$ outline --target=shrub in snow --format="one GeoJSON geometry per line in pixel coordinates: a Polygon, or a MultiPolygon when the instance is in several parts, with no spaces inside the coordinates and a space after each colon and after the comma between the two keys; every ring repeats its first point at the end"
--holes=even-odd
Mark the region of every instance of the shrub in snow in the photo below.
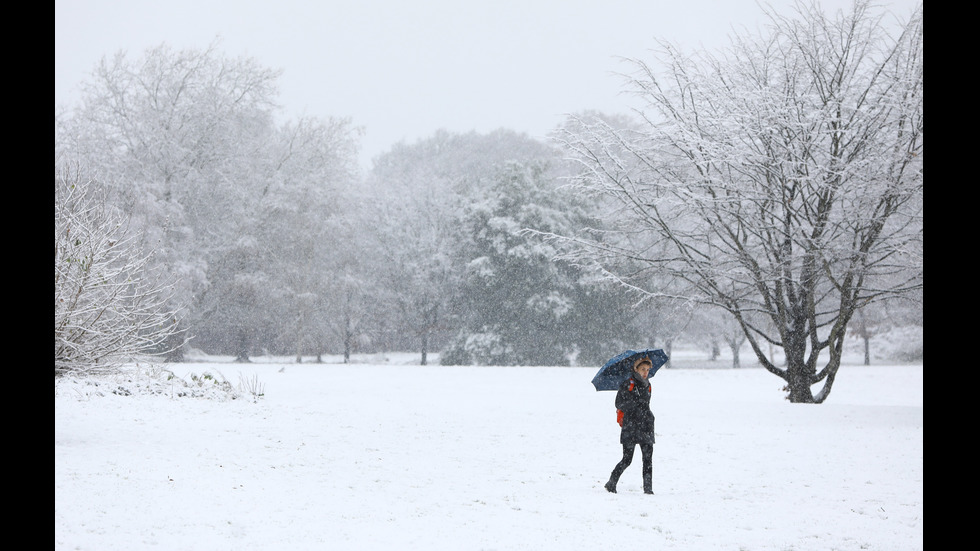
{"type": "Polygon", "coordinates": [[[94,182],[80,178],[78,172],[62,169],[55,174],[55,376],[81,372],[112,372],[139,353],[158,348],[177,332],[175,311],[167,305],[174,289],[172,281],[162,283],[146,271],[152,254],[142,250],[133,235],[129,234],[122,217],[108,205],[94,182]]]}
{"type": "Polygon", "coordinates": [[[72,372],[56,379],[55,386],[56,395],[74,395],[81,399],[99,396],[113,395],[126,397],[151,395],[166,396],[173,398],[201,398],[220,401],[235,400],[250,396],[253,402],[264,395],[264,384],[260,383],[255,375],[249,379],[240,378],[239,385],[235,386],[219,373],[204,372],[200,374],[191,373],[186,379],[178,376],[168,369],[152,365],[129,364],[121,367],[113,372],[72,372]]]}

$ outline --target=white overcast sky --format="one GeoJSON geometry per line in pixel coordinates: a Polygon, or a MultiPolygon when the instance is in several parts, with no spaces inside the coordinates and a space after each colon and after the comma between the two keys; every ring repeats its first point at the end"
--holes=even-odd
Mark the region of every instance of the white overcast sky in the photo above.
{"type": "MultiPolygon", "coordinates": [[[[76,102],[78,87],[102,57],[123,50],[136,59],[144,50],[164,43],[176,49],[203,49],[216,40],[224,55],[253,57],[266,68],[281,69],[279,102],[288,118],[302,115],[346,117],[366,131],[361,143],[363,165],[398,141],[412,142],[431,136],[437,129],[486,132],[503,127],[542,138],[568,114],[591,108],[610,113],[627,111],[630,103],[620,92],[622,83],[615,73],[629,70],[619,57],[650,59],[656,39],[666,39],[687,48],[722,48],[733,30],[757,29],[763,12],[755,0],[141,0],[55,0],[55,107],[76,102]]],[[[904,20],[920,0],[879,0],[904,20]]],[[[828,13],[851,7],[851,0],[822,0],[820,4],[828,13]]],[[[780,13],[788,12],[793,0],[769,1],[780,13]]]]}

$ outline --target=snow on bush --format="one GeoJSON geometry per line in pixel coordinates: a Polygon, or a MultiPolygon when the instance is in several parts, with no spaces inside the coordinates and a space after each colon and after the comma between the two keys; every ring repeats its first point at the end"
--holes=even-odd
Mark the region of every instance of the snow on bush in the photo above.
{"type": "Polygon", "coordinates": [[[164,367],[152,364],[135,364],[125,366],[115,373],[106,374],[66,375],[55,380],[55,395],[71,394],[83,398],[113,394],[121,396],[156,395],[168,396],[172,398],[201,398],[220,401],[244,399],[255,401],[264,395],[264,386],[256,376],[249,378],[240,375],[238,384],[234,385],[218,371],[205,371],[199,374],[191,373],[185,378],[180,377],[164,367]]]}

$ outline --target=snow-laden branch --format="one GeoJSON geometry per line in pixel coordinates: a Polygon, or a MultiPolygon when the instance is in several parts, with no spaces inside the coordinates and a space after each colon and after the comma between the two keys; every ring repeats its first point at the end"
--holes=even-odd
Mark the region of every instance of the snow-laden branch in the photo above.
{"type": "Polygon", "coordinates": [[[138,247],[136,237],[128,234],[123,219],[106,204],[95,182],[81,178],[77,170],[64,166],[56,169],[55,186],[55,376],[73,372],[110,371],[139,354],[163,354],[169,338],[177,334],[176,311],[169,306],[174,287],[174,282],[160,284],[158,279],[147,277],[147,268],[153,253],[146,253],[138,247]]]}

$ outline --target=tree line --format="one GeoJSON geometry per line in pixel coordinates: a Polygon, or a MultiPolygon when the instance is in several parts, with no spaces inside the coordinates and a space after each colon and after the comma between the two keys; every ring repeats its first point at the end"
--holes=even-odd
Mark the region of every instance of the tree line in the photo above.
{"type": "MultiPolygon", "coordinates": [[[[125,219],[131,247],[150,256],[146,279],[174,278],[166,303],[173,321],[170,335],[153,346],[175,362],[190,346],[211,354],[232,354],[242,362],[257,354],[308,356],[358,351],[419,350],[423,365],[430,351],[445,351],[443,362],[563,365],[576,360],[592,363],[636,338],[626,302],[612,286],[588,278],[570,263],[555,260],[554,247],[520,231],[538,224],[559,232],[588,216],[587,205],[559,187],[565,166],[558,148],[506,129],[486,134],[440,132],[415,144],[398,144],[376,160],[370,174],[360,175],[356,166],[358,130],[348,120],[329,118],[277,122],[276,73],[248,59],[230,58],[216,49],[175,51],[164,44],[134,59],[121,54],[98,64],[78,106],[56,116],[56,196],[69,186],[93,188],[103,197],[102,207],[125,219]],[[605,331],[589,331],[598,321],[605,331]]],[[[63,319],[78,317],[66,309],[63,319]]]]}
{"type": "Polygon", "coordinates": [[[746,339],[763,366],[786,380],[791,401],[823,401],[831,389],[848,325],[857,314],[865,335],[874,330],[864,313],[911,300],[902,316],[921,312],[922,100],[921,7],[893,33],[867,2],[857,2],[853,11],[830,16],[801,2],[794,17],[770,13],[770,26],[758,35],[735,35],[727,52],[689,55],[663,43],[660,71],[640,59],[623,85],[645,105],[629,116],[587,112],[572,115],[545,141],[505,129],[483,134],[440,131],[418,142],[393,144],[364,175],[356,166],[360,130],[349,119],[309,117],[284,121],[276,101],[278,72],[210,48],[176,51],[163,44],[133,59],[121,53],[96,65],[77,105],[56,112],[56,370],[83,369],[86,345],[92,338],[80,315],[94,304],[110,304],[101,319],[140,319],[138,348],[178,362],[190,347],[247,361],[256,354],[311,356],[359,351],[417,350],[424,365],[435,351],[443,364],[594,365],[637,343],[666,347],[682,333],[713,344],[728,343],[736,354],[746,339]],[[118,234],[125,254],[102,255],[94,238],[75,240],[80,224],[93,235],[118,234]],[[786,366],[771,363],[773,346],[785,351],[786,366]],[[76,198],[96,196],[100,216],[76,198]],[[103,293],[110,278],[126,292],[103,293]],[[133,303],[153,304],[152,312],[134,310],[133,303]],[[809,387],[821,381],[825,388],[814,397],[809,387]]]}

